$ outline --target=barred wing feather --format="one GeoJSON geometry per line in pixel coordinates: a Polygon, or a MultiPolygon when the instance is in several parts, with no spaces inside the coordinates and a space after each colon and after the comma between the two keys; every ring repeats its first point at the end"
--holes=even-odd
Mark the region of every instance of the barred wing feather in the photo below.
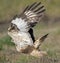
{"type": "Polygon", "coordinates": [[[34,3],[29,6],[29,5],[25,8],[23,12],[17,17],[15,16],[11,23],[15,24],[20,31],[22,31],[27,32],[30,28],[35,26],[40,20],[40,19],[43,14],[43,13],[45,10],[43,5],[41,5],[41,2],[37,3],[38,2],[34,2],[34,3]]]}
{"type": "Polygon", "coordinates": [[[36,24],[37,23],[41,20],[39,19],[43,16],[43,12],[45,11],[43,4],[42,6],[40,1],[38,4],[37,2],[34,2],[33,4],[29,6],[29,5],[26,7],[20,16],[21,16],[23,20],[24,18],[26,22],[27,21],[29,26],[32,27],[34,27],[36,24]]]}

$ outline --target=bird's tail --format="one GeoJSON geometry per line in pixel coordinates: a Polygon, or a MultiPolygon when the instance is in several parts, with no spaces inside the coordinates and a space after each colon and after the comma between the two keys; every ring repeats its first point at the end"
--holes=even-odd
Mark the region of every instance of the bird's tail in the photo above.
{"type": "Polygon", "coordinates": [[[34,43],[34,45],[35,49],[39,49],[39,47],[44,41],[47,37],[49,33],[48,33],[43,36],[38,38],[34,43]]]}

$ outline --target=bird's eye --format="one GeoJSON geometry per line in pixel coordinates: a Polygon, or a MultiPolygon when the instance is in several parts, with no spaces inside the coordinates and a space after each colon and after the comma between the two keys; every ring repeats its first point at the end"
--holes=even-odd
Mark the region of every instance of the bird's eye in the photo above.
{"type": "Polygon", "coordinates": [[[12,29],[18,31],[19,30],[15,24],[11,23],[11,25],[12,29]]]}
{"type": "Polygon", "coordinates": [[[15,26],[13,25],[15,24],[11,23],[11,27],[15,26]]]}
{"type": "Polygon", "coordinates": [[[14,30],[15,26],[12,22],[10,26],[12,30],[13,28],[14,30]]]}

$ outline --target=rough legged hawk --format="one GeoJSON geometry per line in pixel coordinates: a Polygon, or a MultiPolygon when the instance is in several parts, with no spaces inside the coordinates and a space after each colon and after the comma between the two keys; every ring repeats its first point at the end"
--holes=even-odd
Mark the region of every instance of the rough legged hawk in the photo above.
{"type": "Polygon", "coordinates": [[[8,29],[8,34],[12,39],[16,46],[16,50],[19,52],[26,53],[28,53],[34,56],[39,56],[41,55],[39,54],[46,53],[41,51],[40,53],[39,48],[40,44],[42,43],[47,36],[49,34],[44,35],[44,36],[40,38],[39,37],[36,41],[33,33],[33,29],[32,29],[40,20],[43,15],[43,14],[45,10],[43,5],[41,5],[41,2],[37,2],[39,3],[35,2],[32,4],[27,6],[19,16],[16,16],[12,19],[11,24],[11,25],[8,29]]]}

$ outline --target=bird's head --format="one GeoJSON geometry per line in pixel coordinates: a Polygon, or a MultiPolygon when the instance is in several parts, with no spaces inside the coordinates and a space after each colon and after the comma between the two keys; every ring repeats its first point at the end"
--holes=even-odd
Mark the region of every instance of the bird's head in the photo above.
{"type": "Polygon", "coordinates": [[[19,31],[20,31],[17,26],[18,25],[16,25],[12,23],[11,23],[9,27],[8,28],[8,35],[13,39],[15,35],[18,35],[19,31]]]}
{"type": "Polygon", "coordinates": [[[17,26],[16,19],[13,19],[11,22],[9,27],[8,28],[8,34],[10,37],[14,35],[14,34],[18,34],[19,30],[20,31],[18,27],[17,26]],[[15,23],[16,23],[16,24],[15,25],[15,23]]]}
{"type": "Polygon", "coordinates": [[[8,32],[18,32],[19,30],[17,26],[15,24],[11,23],[8,29],[8,32]]]}
{"type": "Polygon", "coordinates": [[[19,26],[18,28],[19,24],[19,18],[16,18],[12,20],[10,25],[8,29],[8,32],[16,32],[20,31],[19,26]]]}

